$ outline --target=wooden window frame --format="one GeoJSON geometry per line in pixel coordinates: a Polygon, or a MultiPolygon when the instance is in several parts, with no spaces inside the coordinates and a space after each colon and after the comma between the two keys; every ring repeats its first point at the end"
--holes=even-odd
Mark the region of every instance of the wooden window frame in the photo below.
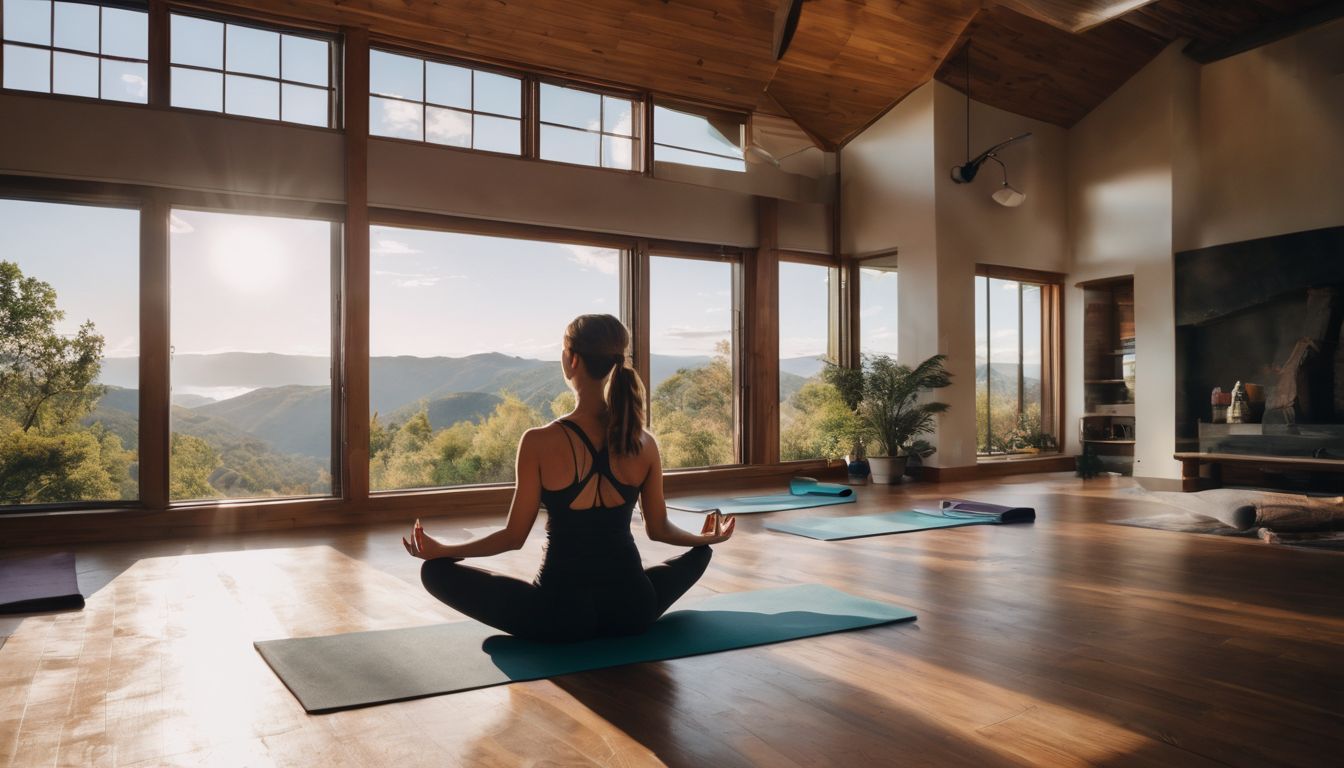
{"type": "Polygon", "coordinates": [[[529,94],[531,103],[532,125],[535,140],[532,146],[532,158],[541,161],[628,174],[643,174],[646,169],[646,141],[644,112],[649,111],[646,95],[632,91],[537,75],[531,75],[533,86],[529,94]],[[541,88],[546,85],[632,102],[632,132],[629,137],[607,132],[604,127],[605,119],[605,100],[600,101],[599,126],[597,130],[580,129],[572,126],[544,121],[541,112],[541,88]],[[596,134],[599,138],[599,163],[594,165],[541,158],[541,129],[546,126],[596,134]],[[606,137],[629,140],[633,143],[630,170],[602,165],[603,154],[601,141],[606,137]]]}
{"type": "MultiPolygon", "coordinates": [[[[975,276],[1035,285],[1041,289],[1042,413],[1042,431],[1053,436],[1059,453],[1063,451],[1064,389],[1062,360],[1064,347],[1063,330],[1063,289],[1066,276],[1061,273],[1000,265],[977,263],[975,269],[975,276]]],[[[1003,455],[977,453],[977,462],[993,462],[1006,460],[1003,455]]],[[[1022,313],[1019,289],[1018,322],[1019,338],[1022,332],[1022,313]]],[[[1019,379],[1023,376],[1019,362],[1019,379]]],[[[1021,384],[1019,384],[1019,400],[1021,400],[1021,384]]],[[[1023,406],[1019,402],[1019,414],[1023,406]]]]}
{"type": "Polygon", "coordinates": [[[55,39],[55,2],[52,3],[51,16],[49,23],[49,43],[45,45],[4,39],[3,14],[0,14],[0,92],[35,95],[135,106],[144,106],[150,104],[151,60],[155,54],[150,29],[153,23],[151,7],[148,0],[134,1],[103,0],[102,2],[88,2],[84,4],[98,9],[98,52],[93,52],[57,47],[55,39]],[[146,13],[147,46],[145,59],[104,54],[102,50],[103,11],[107,8],[146,13]],[[3,87],[3,49],[6,45],[48,52],[48,91],[39,91],[3,87]],[[56,93],[54,89],[55,71],[55,56],[57,52],[94,58],[100,63],[97,81],[98,95],[90,97],[73,94],[56,93]],[[101,63],[105,60],[146,65],[147,83],[147,93],[145,102],[139,102],[105,98],[102,94],[102,72],[101,63]]]}
{"type": "MultiPolygon", "coordinates": [[[[655,95],[650,99],[647,109],[649,116],[649,159],[651,164],[655,161],[656,147],[661,146],[671,149],[731,161],[741,161],[744,167],[742,172],[746,172],[747,162],[746,156],[750,137],[751,123],[750,114],[673,98],[661,98],[655,95]],[[727,155],[660,142],[657,137],[655,112],[658,107],[711,120],[715,119],[737,122],[742,125],[742,134],[739,147],[743,157],[738,158],[727,155]]],[[[693,166],[733,173],[739,173],[739,171],[715,168],[711,166],[693,166]]],[[[661,161],[672,163],[688,165],[674,161],[661,161]]]]}
{"type": "Polygon", "coordinates": [[[255,15],[239,14],[214,9],[209,5],[202,7],[173,3],[150,2],[150,103],[171,109],[254,121],[323,130],[340,130],[345,96],[341,65],[344,41],[338,32],[292,25],[282,21],[270,21],[255,15]],[[221,69],[173,63],[171,59],[171,26],[174,15],[224,24],[224,31],[221,40],[221,69]],[[279,76],[273,77],[227,70],[227,30],[230,25],[280,34],[279,76]],[[286,35],[325,42],[328,46],[328,85],[324,87],[309,83],[284,79],[283,64],[283,39],[286,35]],[[272,119],[227,112],[227,80],[230,75],[277,83],[277,117],[272,119]],[[171,105],[172,69],[177,69],[220,74],[221,107],[219,111],[171,105]],[[327,91],[327,125],[322,125],[283,120],[284,85],[327,91]],[[156,101],[155,90],[161,91],[156,101]],[[157,81],[159,89],[152,87],[157,81]]]}

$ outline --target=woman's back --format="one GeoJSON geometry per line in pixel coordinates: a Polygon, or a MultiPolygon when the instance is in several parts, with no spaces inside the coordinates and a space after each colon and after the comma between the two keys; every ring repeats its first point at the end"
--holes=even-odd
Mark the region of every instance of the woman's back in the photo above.
{"type": "Polygon", "coordinates": [[[548,451],[541,465],[542,484],[541,500],[547,511],[547,540],[544,559],[535,580],[542,586],[587,586],[640,574],[642,570],[639,554],[630,531],[631,515],[640,493],[640,486],[624,481],[615,470],[608,446],[599,447],[577,422],[564,417],[546,429],[563,435],[563,451],[548,451]],[[563,486],[556,481],[564,477],[563,486]]]}

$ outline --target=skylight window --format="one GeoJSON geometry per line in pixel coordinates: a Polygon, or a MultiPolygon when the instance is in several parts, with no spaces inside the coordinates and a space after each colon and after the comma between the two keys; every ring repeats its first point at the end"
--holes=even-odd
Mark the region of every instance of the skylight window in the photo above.
{"type": "Polygon", "coordinates": [[[48,0],[4,0],[3,7],[3,87],[12,89],[136,103],[148,103],[148,15],[146,11],[123,7],[109,7],[91,3],[55,2],[48,0]]]}

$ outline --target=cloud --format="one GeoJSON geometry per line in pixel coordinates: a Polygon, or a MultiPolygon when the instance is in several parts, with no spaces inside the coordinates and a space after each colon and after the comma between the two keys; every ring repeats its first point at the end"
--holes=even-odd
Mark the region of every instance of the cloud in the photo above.
{"type": "Polygon", "coordinates": [[[618,252],[611,249],[569,244],[564,244],[563,248],[571,253],[569,260],[580,267],[584,271],[596,271],[606,275],[616,275],[619,269],[618,252]]]}
{"type": "Polygon", "coordinates": [[[383,239],[378,241],[375,246],[371,249],[371,253],[375,255],[410,255],[422,253],[422,251],[400,241],[387,239],[383,239]]]}
{"type": "Polygon", "coordinates": [[[375,118],[378,126],[384,132],[388,132],[392,135],[402,137],[409,135],[419,137],[422,129],[422,108],[420,104],[401,101],[379,100],[378,105],[381,109],[381,114],[375,118]]]}
{"type": "Polygon", "coordinates": [[[125,86],[125,90],[127,94],[138,98],[147,98],[147,80],[143,77],[129,73],[121,74],[120,79],[125,86]]]}
{"type": "Polygon", "coordinates": [[[433,109],[428,112],[426,126],[426,139],[431,142],[454,146],[467,147],[471,145],[472,126],[469,115],[460,112],[440,109],[433,109]]]}
{"type": "Polygon", "coordinates": [[[189,223],[175,214],[170,214],[170,234],[188,234],[195,231],[193,226],[189,223]]]}
{"type": "Polygon", "coordinates": [[[860,318],[869,318],[877,316],[883,311],[883,308],[880,304],[866,307],[860,311],[860,318]]]}
{"type": "Polygon", "coordinates": [[[680,339],[688,339],[726,338],[731,336],[731,331],[727,329],[715,330],[696,330],[685,328],[672,328],[663,333],[666,337],[680,339]]]}
{"type": "Polygon", "coordinates": [[[445,280],[457,280],[466,279],[466,275],[437,275],[425,273],[407,273],[384,270],[374,270],[374,276],[391,278],[398,287],[408,288],[431,287],[445,280]]]}

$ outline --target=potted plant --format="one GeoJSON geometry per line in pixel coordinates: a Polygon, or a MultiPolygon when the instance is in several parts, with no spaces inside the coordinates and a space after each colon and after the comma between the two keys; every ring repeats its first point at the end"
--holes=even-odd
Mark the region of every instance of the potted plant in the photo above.
{"type": "Polygon", "coordinates": [[[904,473],[909,456],[927,457],[936,449],[919,437],[933,430],[935,415],[946,411],[950,406],[941,402],[919,402],[923,393],[951,385],[951,376],[944,367],[946,356],[941,354],[930,357],[913,368],[898,363],[888,355],[865,356],[862,369],[848,369],[830,365],[824,375],[858,417],[856,440],[866,440],[874,450],[868,457],[874,483],[899,483],[904,473]]]}

